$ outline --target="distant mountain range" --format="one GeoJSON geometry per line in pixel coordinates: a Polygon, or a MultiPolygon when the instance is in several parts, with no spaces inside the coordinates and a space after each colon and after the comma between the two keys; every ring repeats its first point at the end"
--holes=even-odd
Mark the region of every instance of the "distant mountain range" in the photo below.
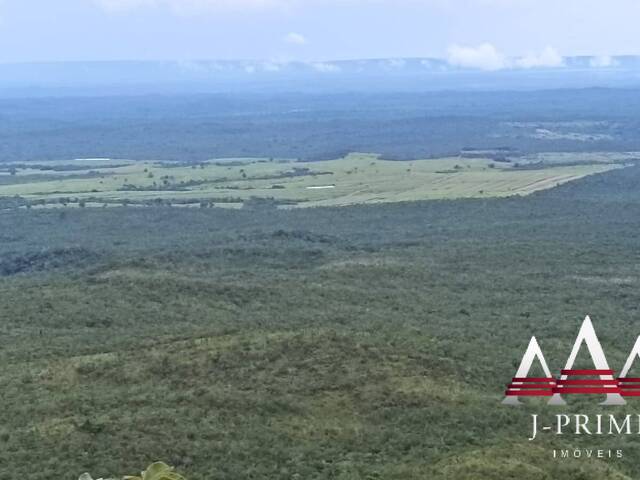
{"type": "Polygon", "coordinates": [[[581,56],[564,58],[561,66],[529,68],[506,68],[499,70],[487,71],[450,65],[446,60],[429,58],[406,58],[316,62],[230,61],[83,62],[0,64],[0,96],[97,95],[120,94],[188,93],[297,91],[311,93],[350,91],[425,91],[440,90],[507,89],[511,90],[604,87],[640,87],[640,56],[597,57],[581,56]]]}

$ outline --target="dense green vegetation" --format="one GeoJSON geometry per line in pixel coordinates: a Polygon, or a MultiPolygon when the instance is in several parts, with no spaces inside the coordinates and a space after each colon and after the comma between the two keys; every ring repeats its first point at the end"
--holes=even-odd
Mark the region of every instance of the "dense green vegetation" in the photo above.
{"type": "Polygon", "coordinates": [[[33,161],[99,157],[193,161],[227,157],[269,157],[311,159],[339,158],[350,152],[379,152],[387,158],[412,159],[456,154],[463,148],[511,147],[524,152],[591,151],[640,151],[640,124],[637,117],[640,96],[636,90],[614,89],[575,89],[528,92],[468,92],[309,94],[284,94],[170,95],[0,99],[0,161],[33,161]]]}
{"type": "MultiPolygon", "coordinates": [[[[86,471],[106,476],[135,471],[152,460],[165,459],[189,479],[505,479],[618,479],[638,477],[640,446],[635,437],[544,437],[528,443],[530,413],[547,411],[538,401],[516,410],[499,404],[530,336],[536,334],[554,371],[565,361],[584,314],[591,314],[612,367],[619,369],[640,330],[638,316],[640,197],[640,166],[592,176],[522,198],[416,202],[298,210],[129,208],[0,211],[0,479],[74,478],[86,471]],[[624,459],[554,461],[550,449],[595,445],[601,448],[624,448],[624,459]]],[[[576,398],[565,411],[603,413],[593,398],[576,398]]],[[[638,412],[637,400],[615,412],[638,412]]]]}

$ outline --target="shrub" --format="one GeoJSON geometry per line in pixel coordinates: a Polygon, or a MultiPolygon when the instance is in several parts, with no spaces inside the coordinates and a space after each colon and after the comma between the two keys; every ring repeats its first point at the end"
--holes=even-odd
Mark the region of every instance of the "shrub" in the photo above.
{"type": "MultiPolygon", "coordinates": [[[[173,468],[162,462],[156,462],[151,465],[139,476],[127,476],[123,477],[123,480],[187,480],[183,477],[175,472],[173,468]]],[[[79,477],[79,480],[92,480],[92,478],[87,472],[79,477]]],[[[101,480],[117,480],[115,479],[98,479],[101,480]]]]}

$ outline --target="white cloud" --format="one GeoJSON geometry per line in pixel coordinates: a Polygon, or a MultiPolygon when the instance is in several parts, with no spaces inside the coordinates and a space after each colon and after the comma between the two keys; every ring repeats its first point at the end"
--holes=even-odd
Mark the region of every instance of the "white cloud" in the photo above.
{"type": "Polygon", "coordinates": [[[591,68],[604,68],[615,67],[619,65],[619,63],[616,59],[612,57],[607,55],[592,57],[589,62],[591,68]]]}
{"type": "Polygon", "coordinates": [[[453,45],[448,49],[448,63],[454,66],[466,68],[471,68],[491,71],[503,69],[507,66],[507,62],[505,56],[499,52],[491,43],[484,43],[476,47],[453,45]]]}
{"type": "MultiPolygon", "coordinates": [[[[392,5],[399,3],[409,5],[421,4],[439,7],[448,6],[452,0],[320,0],[89,0],[111,11],[123,11],[146,7],[169,7],[177,11],[188,11],[208,9],[231,9],[242,10],[254,8],[280,7],[284,8],[330,5],[340,6],[349,5],[358,5],[367,6],[373,4],[387,4],[392,5]]],[[[474,3],[478,3],[483,6],[504,0],[465,0],[474,3]]]]}
{"type": "Polygon", "coordinates": [[[240,11],[250,9],[262,9],[276,7],[288,7],[293,2],[290,0],[91,0],[91,1],[109,12],[125,12],[145,8],[168,8],[178,14],[191,14],[205,11],[228,10],[236,10],[240,11]]]}
{"type": "Polygon", "coordinates": [[[525,56],[515,59],[515,66],[519,68],[523,68],[527,69],[532,68],[549,68],[560,67],[564,65],[564,60],[557,50],[549,46],[548,45],[545,49],[538,53],[531,53],[525,56]]]}
{"type": "Polygon", "coordinates": [[[564,66],[564,60],[557,50],[552,47],[548,47],[537,53],[530,53],[521,57],[510,58],[506,56],[497,49],[491,43],[484,43],[478,46],[463,46],[453,45],[448,50],[448,63],[453,66],[491,71],[506,69],[556,68],[564,66]]]}
{"type": "Polygon", "coordinates": [[[341,71],[339,66],[331,63],[321,62],[316,62],[309,65],[318,72],[323,73],[336,73],[341,71]]]}
{"type": "Polygon", "coordinates": [[[262,62],[261,66],[264,71],[269,72],[278,72],[281,70],[282,66],[281,64],[274,62],[268,61],[264,61],[266,62],[262,62]]]}
{"type": "Polygon", "coordinates": [[[139,8],[144,7],[152,6],[157,3],[155,0],[94,0],[94,3],[106,10],[112,12],[131,10],[139,8]]]}
{"type": "Polygon", "coordinates": [[[202,62],[196,61],[183,60],[175,62],[175,65],[181,70],[186,72],[195,73],[214,73],[223,71],[227,69],[226,65],[216,62],[202,62]]]}
{"type": "Polygon", "coordinates": [[[315,6],[330,6],[341,7],[347,5],[358,5],[363,7],[388,4],[394,6],[402,5],[409,6],[422,5],[446,10],[460,8],[459,2],[463,2],[469,6],[490,7],[511,7],[517,2],[532,2],[536,0],[87,0],[111,12],[124,12],[148,7],[163,8],[168,8],[177,13],[184,14],[189,14],[206,11],[234,10],[238,11],[255,10],[271,8],[278,8],[287,10],[315,6]]]}
{"type": "Polygon", "coordinates": [[[393,58],[395,59],[390,59],[386,61],[387,68],[388,67],[392,69],[400,69],[405,67],[406,65],[406,60],[401,58],[393,58]]]}
{"type": "Polygon", "coordinates": [[[306,37],[301,34],[293,32],[291,32],[284,37],[284,41],[287,43],[297,45],[303,45],[307,44],[307,40],[306,37]]]}

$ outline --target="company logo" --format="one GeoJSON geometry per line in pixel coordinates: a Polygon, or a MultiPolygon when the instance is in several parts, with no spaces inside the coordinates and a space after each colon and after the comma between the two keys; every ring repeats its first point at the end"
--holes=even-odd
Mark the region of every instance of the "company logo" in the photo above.
{"type": "Polygon", "coordinates": [[[640,335],[637,339],[618,377],[614,377],[614,371],[610,369],[604,352],[595,332],[591,319],[587,315],[581,327],[565,366],[560,372],[558,378],[552,376],[536,337],[532,337],[514,377],[508,385],[502,403],[506,405],[521,405],[520,397],[550,397],[548,405],[567,405],[563,395],[603,394],[607,397],[600,405],[625,405],[625,397],[640,396],[640,378],[627,377],[636,357],[640,356],[640,335]],[[586,370],[572,368],[583,343],[587,349],[595,368],[586,370]],[[535,360],[539,362],[545,377],[528,377],[535,360]]]}

